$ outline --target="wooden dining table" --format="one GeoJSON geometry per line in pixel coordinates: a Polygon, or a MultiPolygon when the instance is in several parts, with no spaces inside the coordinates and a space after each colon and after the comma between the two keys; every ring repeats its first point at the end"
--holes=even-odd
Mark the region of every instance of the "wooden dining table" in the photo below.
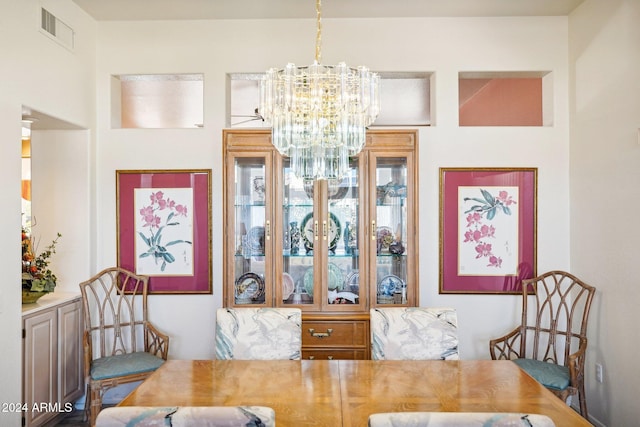
{"type": "Polygon", "coordinates": [[[585,419],[510,361],[478,360],[444,361],[291,360],[255,361],[227,360],[169,360],[121,402],[118,406],[268,406],[275,410],[277,425],[281,427],[293,426],[366,427],[369,415],[373,413],[422,411],[441,412],[509,412],[545,414],[559,427],[591,426],[585,419]]]}

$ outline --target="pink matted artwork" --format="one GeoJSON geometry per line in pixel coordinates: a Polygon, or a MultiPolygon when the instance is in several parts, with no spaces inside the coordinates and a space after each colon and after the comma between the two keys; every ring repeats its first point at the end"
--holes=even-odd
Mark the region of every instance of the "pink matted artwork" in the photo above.
{"type": "Polygon", "coordinates": [[[440,293],[493,293],[516,294],[521,292],[522,280],[536,276],[536,202],[537,168],[440,168],[440,293]]]}

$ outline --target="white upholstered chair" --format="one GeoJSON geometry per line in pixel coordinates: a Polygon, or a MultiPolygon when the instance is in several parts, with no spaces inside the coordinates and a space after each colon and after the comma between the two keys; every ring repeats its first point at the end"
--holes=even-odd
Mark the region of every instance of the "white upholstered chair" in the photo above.
{"type": "Polygon", "coordinates": [[[243,308],[218,308],[216,315],[216,325],[215,350],[217,359],[256,360],[301,360],[301,310],[297,308],[243,308]]]}
{"type": "Polygon", "coordinates": [[[272,408],[261,406],[221,406],[199,407],[142,407],[138,406],[122,407],[117,406],[103,409],[97,417],[96,427],[138,427],[149,426],[196,427],[244,427],[248,426],[259,427],[275,427],[275,413],[272,408]]]}
{"type": "Polygon", "coordinates": [[[397,412],[393,413],[379,413],[369,415],[368,427],[555,427],[554,422],[548,417],[544,415],[534,414],[512,413],[450,412],[397,412]]]}
{"type": "Polygon", "coordinates": [[[370,310],[371,346],[373,360],[459,360],[457,325],[457,312],[452,308],[420,307],[390,307],[388,308],[374,308],[370,310]]]}

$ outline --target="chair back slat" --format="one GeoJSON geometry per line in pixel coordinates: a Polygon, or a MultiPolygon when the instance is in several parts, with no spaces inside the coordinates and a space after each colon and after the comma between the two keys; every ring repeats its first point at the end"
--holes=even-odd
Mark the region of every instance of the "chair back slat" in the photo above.
{"type": "Polygon", "coordinates": [[[85,331],[88,332],[94,358],[99,358],[145,350],[147,337],[144,330],[147,319],[147,311],[146,302],[148,282],[148,277],[137,275],[120,268],[109,268],[99,273],[91,279],[80,284],[80,288],[83,296],[85,324],[85,331]]]}
{"type": "Polygon", "coordinates": [[[523,281],[523,292],[522,333],[525,338],[521,340],[521,348],[520,353],[522,357],[555,363],[566,366],[570,354],[576,351],[581,341],[587,337],[587,320],[595,289],[569,273],[558,271],[551,271],[535,278],[523,281]]]}

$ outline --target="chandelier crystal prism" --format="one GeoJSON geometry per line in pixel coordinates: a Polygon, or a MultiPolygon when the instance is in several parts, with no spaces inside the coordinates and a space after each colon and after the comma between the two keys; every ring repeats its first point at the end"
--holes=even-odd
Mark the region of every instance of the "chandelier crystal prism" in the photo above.
{"type": "Polygon", "coordinates": [[[269,69],[260,82],[260,114],[272,127],[272,143],[282,155],[290,157],[290,168],[294,175],[305,180],[330,179],[341,179],[349,169],[349,157],[361,152],[366,140],[366,128],[375,121],[380,109],[379,90],[379,76],[363,65],[352,69],[343,62],[333,65],[320,65],[321,51],[321,0],[316,0],[317,27],[315,60],[312,65],[297,67],[291,62],[282,69],[269,69]]]}

